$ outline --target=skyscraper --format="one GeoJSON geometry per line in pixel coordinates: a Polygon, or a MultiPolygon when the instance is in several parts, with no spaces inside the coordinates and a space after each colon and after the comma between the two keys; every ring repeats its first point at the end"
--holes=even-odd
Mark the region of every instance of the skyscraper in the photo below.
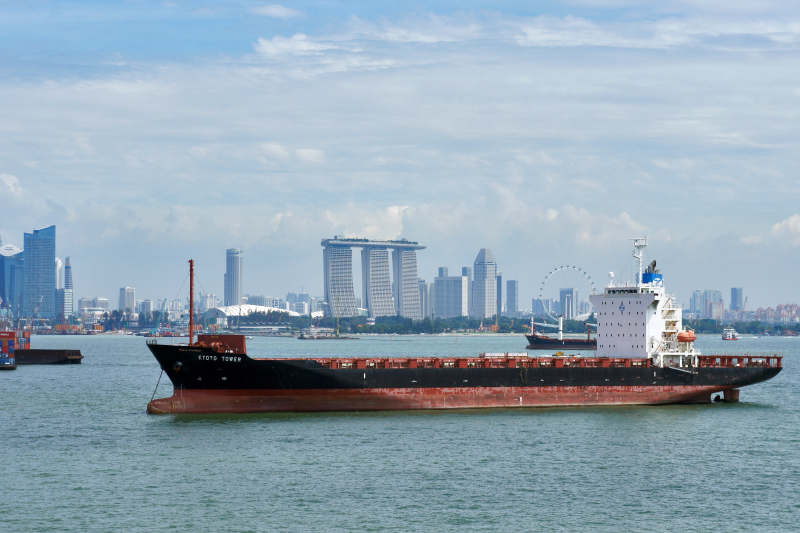
{"type": "Polygon", "coordinates": [[[496,282],[496,317],[499,319],[502,315],[503,310],[502,283],[502,273],[497,273],[496,282]]]}
{"type": "Polygon", "coordinates": [[[497,271],[497,264],[490,249],[481,249],[475,260],[473,269],[474,275],[472,290],[472,294],[473,305],[471,316],[476,317],[491,317],[496,313],[497,305],[497,287],[496,283],[497,271]]]}
{"type": "Polygon", "coordinates": [[[506,289],[506,315],[510,317],[516,317],[519,311],[519,284],[517,280],[507,280],[506,289]]]}
{"type": "Polygon", "coordinates": [[[369,247],[364,247],[361,252],[362,260],[362,283],[363,305],[368,311],[370,317],[392,316],[396,314],[394,301],[392,296],[391,275],[389,264],[389,252],[387,248],[369,247]]]}
{"type": "Polygon", "coordinates": [[[233,248],[226,251],[226,272],[224,278],[224,306],[236,306],[241,304],[242,300],[243,255],[240,249],[233,248]]]}
{"type": "Polygon", "coordinates": [[[24,273],[24,252],[19,248],[9,244],[0,247],[0,297],[2,300],[1,307],[9,311],[12,316],[19,317],[22,309],[23,304],[24,284],[25,280],[24,273]]]}
{"type": "Polygon", "coordinates": [[[467,277],[468,281],[468,299],[467,306],[468,312],[471,312],[473,305],[473,271],[472,267],[462,267],[462,276],[467,277]]]}
{"type": "Polygon", "coordinates": [[[694,290],[690,299],[690,312],[702,314],[704,310],[703,301],[703,296],[702,291],[698,290],[694,290]]]}
{"type": "Polygon", "coordinates": [[[420,306],[420,311],[423,318],[430,316],[429,287],[425,280],[420,278],[418,281],[418,285],[420,306]]]}
{"type": "Polygon", "coordinates": [[[578,294],[576,289],[572,288],[561,288],[559,291],[559,314],[565,319],[570,319],[578,314],[578,294]]]}
{"type": "Polygon", "coordinates": [[[64,288],[64,280],[63,263],[60,258],[56,257],[56,289],[60,289],[64,288]]]}
{"type": "Polygon", "coordinates": [[[469,312],[467,307],[468,299],[468,280],[466,276],[436,277],[433,284],[433,316],[436,318],[449,318],[467,316],[469,312]]]}
{"type": "Polygon", "coordinates": [[[73,279],[70,261],[71,257],[66,257],[64,267],[64,282],[63,287],[66,289],[73,290],[73,279]]]}
{"type": "Polygon", "coordinates": [[[70,257],[66,257],[63,268],[63,273],[62,288],[58,289],[61,293],[58,304],[57,313],[66,319],[72,316],[74,309],[73,302],[74,298],[72,273],[70,261],[70,257]]]}
{"type": "Polygon", "coordinates": [[[740,287],[735,287],[731,289],[731,294],[730,311],[743,311],[743,289],[740,287]]]}
{"type": "Polygon", "coordinates": [[[417,262],[416,251],[412,249],[396,249],[392,250],[394,277],[394,296],[397,315],[416,320],[422,319],[417,272],[417,262]]]}
{"type": "Polygon", "coordinates": [[[352,250],[350,246],[327,245],[323,250],[324,276],[325,296],[330,311],[329,315],[335,317],[349,317],[357,315],[356,301],[353,284],[352,265],[352,250]]]}
{"type": "Polygon", "coordinates": [[[34,316],[38,315],[44,318],[55,318],[56,274],[55,268],[56,232],[55,225],[24,234],[25,270],[25,278],[23,316],[34,316]]]}
{"type": "Polygon", "coordinates": [[[136,312],[136,308],[135,289],[130,287],[124,287],[120,288],[119,295],[119,301],[118,310],[121,312],[129,312],[133,313],[136,312]]]}

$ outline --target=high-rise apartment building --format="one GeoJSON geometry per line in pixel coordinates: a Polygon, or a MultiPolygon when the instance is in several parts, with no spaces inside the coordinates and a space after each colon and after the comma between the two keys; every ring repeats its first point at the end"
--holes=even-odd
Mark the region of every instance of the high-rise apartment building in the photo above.
{"type": "Polygon", "coordinates": [[[362,280],[363,308],[367,309],[369,317],[393,316],[396,314],[394,300],[392,295],[391,274],[389,263],[389,250],[385,248],[371,247],[364,247],[361,252],[362,260],[362,280]]]}
{"type": "Polygon", "coordinates": [[[403,317],[418,320],[422,319],[423,315],[421,310],[417,272],[417,262],[416,251],[412,249],[395,249],[392,251],[394,276],[394,295],[396,314],[403,317]]]}
{"type": "Polygon", "coordinates": [[[446,277],[438,277],[434,278],[433,289],[433,316],[436,318],[448,318],[468,316],[469,312],[468,307],[468,280],[466,276],[451,276],[446,277]]]}
{"type": "Polygon", "coordinates": [[[235,248],[231,248],[226,251],[226,272],[224,276],[224,306],[236,306],[241,304],[242,300],[243,257],[242,250],[235,248]]]}
{"type": "Polygon", "coordinates": [[[44,318],[54,318],[56,309],[55,305],[56,287],[55,255],[56,245],[56,230],[55,225],[24,234],[25,278],[23,316],[40,316],[44,318]]]}
{"type": "Polygon", "coordinates": [[[518,316],[519,310],[519,284],[517,280],[507,280],[506,285],[506,315],[510,317],[514,317],[518,316]]]}
{"type": "Polygon", "coordinates": [[[731,294],[730,311],[743,311],[743,289],[740,287],[735,287],[731,289],[731,294]]]}
{"type": "Polygon", "coordinates": [[[120,288],[119,295],[119,301],[118,310],[121,312],[128,312],[132,313],[136,312],[136,306],[135,289],[130,287],[124,287],[120,288]]]}
{"type": "Polygon", "coordinates": [[[474,276],[472,288],[472,297],[473,305],[471,316],[478,318],[488,318],[494,315],[497,309],[497,264],[490,249],[481,249],[475,260],[473,267],[474,276]]]}
{"type": "Polygon", "coordinates": [[[0,247],[0,299],[2,299],[0,306],[8,311],[13,317],[17,317],[21,316],[23,304],[23,298],[25,282],[24,263],[24,251],[13,245],[8,244],[0,247]]]}
{"type": "Polygon", "coordinates": [[[107,298],[99,297],[92,299],[92,307],[100,309],[103,309],[107,311],[109,310],[109,302],[107,298]]]}

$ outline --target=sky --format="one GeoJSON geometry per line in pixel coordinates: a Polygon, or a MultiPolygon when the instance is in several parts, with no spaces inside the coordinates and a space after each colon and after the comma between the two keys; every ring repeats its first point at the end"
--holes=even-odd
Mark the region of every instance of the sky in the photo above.
{"type": "Polygon", "coordinates": [[[323,295],[322,239],[331,237],[408,238],[428,247],[418,253],[419,276],[431,282],[439,266],[470,267],[481,248],[491,248],[505,279],[519,280],[521,307],[529,307],[551,269],[570,264],[588,271],[598,288],[630,266],[631,237],[649,237],[648,258],[657,260],[668,290],[686,304],[693,289],[718,289],[729,303],[731,287],[743,287],[749,309],[800,302],[800,257],[800,5],[785,2],[580,0],[561,2],[361,2],[353,1],[265,2],[0,0],[0,234],[3,244],[23,245],[23,232],[56,224],[58,257],[71,256],[76,298],[102,296],[116,302],[120,286],[136,287],[138,299],[174,298],[185,280],[188,259],[194,258],[201,291],[222,296],[226,248],[239,247],[244,253],[243,292],[281,297],[291,290],[323,295]]]}

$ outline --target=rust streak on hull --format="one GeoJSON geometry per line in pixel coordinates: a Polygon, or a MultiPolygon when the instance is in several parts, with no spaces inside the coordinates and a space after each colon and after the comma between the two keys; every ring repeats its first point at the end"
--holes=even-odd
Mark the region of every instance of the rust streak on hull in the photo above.
{"type": "Polygon", "coordinates": [[[709,398],[712,393],[726,391],[718,386],[567,386],[563,387],[492,387],[341,389],[291,390],[176,390],[172,397],[152,400],[146,409],[152,414],[184,413],[316,412],[489,408],[575,406],[612,405],[658,405],[702,401],[709,398]]]}

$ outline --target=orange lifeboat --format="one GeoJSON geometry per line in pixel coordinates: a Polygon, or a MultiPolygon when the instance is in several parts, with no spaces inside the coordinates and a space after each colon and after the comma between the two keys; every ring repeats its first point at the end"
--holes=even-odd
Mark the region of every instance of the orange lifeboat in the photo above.
{"type": "Polygon", "coordinates": [[[697,338],[692,330],[685,330],[678,333],[677,338],[678,342],[689,343],[694,342],[697,338]]]}

